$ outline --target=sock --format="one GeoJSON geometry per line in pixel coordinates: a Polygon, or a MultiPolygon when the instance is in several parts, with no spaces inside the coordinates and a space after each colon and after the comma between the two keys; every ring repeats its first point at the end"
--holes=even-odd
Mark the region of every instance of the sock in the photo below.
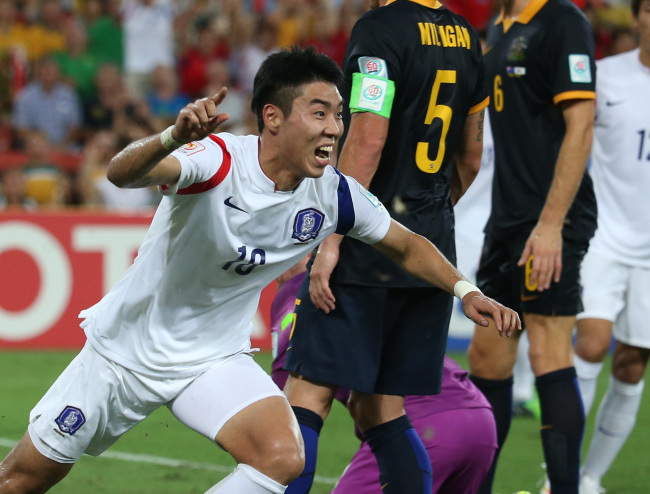
{"type": "Polygon", "coordinates": [[[380,472],[379,478],[383,494],[431,494],[432,488],[432,469],[430,459],[424,446],[412,426],[408,417],[404,415],[398,418],[368,429],[364,434],[368,444],[377,459],[380,472]]]}
{"type": "Polygon", "coordinates": [[[205,494],[216,494],[220,492],[231,494],[281,494],[285,492],[286,486],[282,485],[250,466],[245,464],[238,464],[234,471],[214,486],[208,490],[205,494]]]}
{"type": "Polygon", "coordinates": [[[309,492],[313,483],[315,473],[319,435],[323,425],[323,420],[318,414],[308,409],[300,407],[292,407],[300,427],[305,447],[305,467],[302,474],[296,479],[290,483],[287,489],[287,494],[305,494],[309,492]]]}
{"type": "Polygon", "coordinates": [[[601,478],[608,470],[633,429],[641,402],[644,385],[644,379],[636,384],[630,384],[619,380],[612,376],[610,380],[610,386],[600,405],[597,416],[595,430],[584,467],[583,472],[597,479],[601,478]]]}
{"type": "Polygon", "coordinates": [[[520,402],[525,402],[534,398],[534,383],[535,377],[531,367],[528,355],[529,345],[529,341],[525,330],[520,337],[517,350],[517,356],[513,372],[513,377],[514,381],[513,386],[513,399],[515,403],[520,402]]]}
{"type": "Polygon", "coordinates": [[[597,378],[603,367],[603,362],[589,362],[581,358],[578,354],[574,354],[574,365],[577,373],[579,388],[583,405],[585,417],[589,414],[591,408],[594,400],[597,386],[597,378]]]}
{"type": "Polygon", "coordinates": [[[481,378],[471,375],[470,380],[475,384],[488,400],[492,408],[496,423],[498,448],[493,459],[492,465],[478,491],[477,494],[491,494],[499,455],[507,437],[512,420],[513,406],[513,376],[503,380],[494,380],[481,378]]]}
{"type": "Polygon", "coordinates": [[[584,427],[584,414],[577,383],[575,367],[571,367],[547,373],[536,378],[536,385],[540,401],[542,426],[541,430],[542,442],[552,494],[577,494],[579,481],[580,451],[584,427]]]}

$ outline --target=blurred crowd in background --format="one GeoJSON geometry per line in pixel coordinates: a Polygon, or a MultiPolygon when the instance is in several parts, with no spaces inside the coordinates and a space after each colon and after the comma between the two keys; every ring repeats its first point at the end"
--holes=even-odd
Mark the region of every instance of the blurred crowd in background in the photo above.
{"type": "MultiPolygon", "coordinates": [[[[128,143],[166,129],[189,101],[216,93],[224,85],[230,90],[221,110],[231,117],[219,130],[241,135],[257,133],[256,120],[249,107],[254,75],[265,57],[277,49],[294,45],[314,45],[341,65],[352,26],[368,8],[368,0],[122,0],[0,0],[0,210],[14,208],[33,210],[51,207],[81,206],[115,210],[147,210],[155,206],[160,197],[154,189],[120,190],[107,181],[105,171],[112,156],[128,143]]],[[[574,0],[592,21],[598,58],[634,49],[637,43],[629,7],[625,0],[574,0]]],[[[441,0],[445,6],[467,18],[480,33],[498,9],[497,0],[441,0]]]]}

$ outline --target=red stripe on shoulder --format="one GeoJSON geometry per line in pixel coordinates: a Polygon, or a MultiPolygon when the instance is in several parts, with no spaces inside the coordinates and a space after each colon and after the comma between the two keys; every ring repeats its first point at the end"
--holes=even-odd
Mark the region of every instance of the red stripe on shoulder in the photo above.
{"type": "Polygon", "coordinates": [[[196,194],[205,192],[218,186],[226,177],[230,171],[231,167],[231,156],[227,149],[225,142],[220,138],[212,133],[209,137],[216,143],[219,145],[223,152],[223,159],[222,164],[218,171],[209,180],[193,184],[188,187],[178,190],[177,194],[181,195],[196,194]]]}

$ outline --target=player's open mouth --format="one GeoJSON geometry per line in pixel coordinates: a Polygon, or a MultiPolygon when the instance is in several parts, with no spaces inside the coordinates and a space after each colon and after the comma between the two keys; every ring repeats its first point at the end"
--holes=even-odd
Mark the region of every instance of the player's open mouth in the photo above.
{"type": "Polygon", "coordinates": [[[329,164],[330,160],[330,155],[333,150],[333,146],[322,146],[316,149],[315,154],[317,159],[320,163],[325,165],[329,164]]]}

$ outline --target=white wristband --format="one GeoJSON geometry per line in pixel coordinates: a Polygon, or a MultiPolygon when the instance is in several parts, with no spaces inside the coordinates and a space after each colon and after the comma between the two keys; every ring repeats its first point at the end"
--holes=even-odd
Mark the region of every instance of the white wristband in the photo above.
{"type": "Polygon", "coordinates": [[[160,140],[163,146],[167,149],[171,151],[179,148],[185,144],[176,141],[172,135],[172,131],[174,127],[174,124],[163,131],[160,136],[160,140]]]}
{"type": "Polygon", "coordinates": [[[461,301],[468,293],[476,291],[477,292],[482,293],[476,286],[464,280],[459,280],[454,286],[454,295],[461,301]]]}

